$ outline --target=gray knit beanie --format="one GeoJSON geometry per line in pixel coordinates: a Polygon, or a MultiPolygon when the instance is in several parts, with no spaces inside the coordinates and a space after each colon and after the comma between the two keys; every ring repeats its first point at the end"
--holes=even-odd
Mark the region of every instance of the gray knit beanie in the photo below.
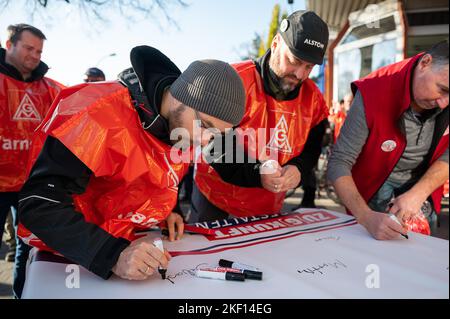
{"type": "Polygon", "coordinates": [[[204,113],[235,125],[239,124],[244,114],[245,106],[245,92],[242,81],[236,71],[227,63],[216,60],[203,60],[193,62],[189,66],[170,87],[170,92],[172,96],[187,106],[204,113]]]}

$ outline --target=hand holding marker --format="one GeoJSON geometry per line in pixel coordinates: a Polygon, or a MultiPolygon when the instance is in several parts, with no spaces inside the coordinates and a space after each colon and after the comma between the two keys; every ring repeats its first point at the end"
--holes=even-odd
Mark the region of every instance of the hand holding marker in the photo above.
{"type": "MultiPolygon", "coordinates": [[[[403,226],[395,215],[391,213],[388,213],[388,215],[390,218],[391,219],[401,226],[403,227],[403,226]]],[[[393,204],[392,200],[388,205],[387,211],[388,211],[392,208],[393,204]]],[[[405,239],[409,239],[408,235],[406,234],[400,233],[405,239]]]]}
{"type": "MultiPolygon", "coordinates": [[[[160,238],[156,238],[153,243],[153,245],[157,248],[163,253],[164,253],[164,249],[162,240],[160,238]]],[[[167,269],[164,269],[160,267],[158,267],[158,271],[161,275],[162,279],[166,279],[166,275],[167,269]]]]}
{"type": "MultiPolygon", "coordinates": [[[[394,214],[390,213],[388,215],[391,219],[397,223],[402,226],[400,222],[396,216],[394,214]]],[[[409,239],[408,235],[406,234],[400,233],[404,238],[409,239]]]]}

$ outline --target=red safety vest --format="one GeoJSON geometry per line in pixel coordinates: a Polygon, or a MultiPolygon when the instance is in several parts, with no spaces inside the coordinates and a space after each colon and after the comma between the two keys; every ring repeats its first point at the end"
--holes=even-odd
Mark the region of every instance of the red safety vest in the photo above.
{"type": "Polygon", "coordinates": [[[63,87],[62,85],[50,79],[45,77],[40,80],[29,82],[20,81],[0,73],[0,192],[16,192],[20,190],[26,179],[26,166],[33,133],[48,112],[52,102],[63,87]]]}
{"type": "MultiPolygon", "coordinates": [[[[371,74],[367,77],[353,83],[352,87],[354,95],[357,90],[361,93],[364,103],[367,124],[369,131],[369,136],[352,170],[352,176],[359,191],[367,203],[388,178],[403,153],[406,146],[406,138],[401,131],[398,124],[401,117],[411,104],[410,83],[414,65],[424,54],[420,54],[414,57],[383,68],[371,74]]],[[[449,144],[448,128],[440,140],[431,160],[430,165],[442,155],[449,144]]],[[[436,211],[440,212],[442,193],[442,186],[432,194],[433,201],[436,211]]]]}
{"type": "MultiPolygon", "coordinates": [[[[257,132],[259,128],[264,128],[265,134],[259,135],[259,140],[253,143],[244,138],[244,149],[255,156],[261,161],[270,151],[275,152],[278,161],[282,166],[302,152],[310,130],[328,116],[328,109],[321,93],[312,80],[308,79],[304,81],[297,98],[289,101],[278,101],[265,93],[262,79],[253,62],[249,61],[233,65],[235,69],[242,78],[246,92],[246,112],[239,126],[242,130],[253,129],[257,132]]],[[[262,188],[243,188],[224,182],[211,166],[205,163],[198,163],[195,177],[196,185],[202,193],[212,204],[229,213],[236,216],[250,216],[280,212],[286,193],[275,194],[262,188]]]]}
{"type": "MultiPolygon", "coordinates": [[[[75,208],[84,215],[86,221],[98,225],[115,237],[122,237],[131,241],[135,239],[135,230],[148,228],[166,219],[176,204],[179,182],[187,171],[190,163],[173,163],[170,154],[172,148],[147,132],[143,129],[138,115],[132,103],[128,89],[117,82],[103,82],[94,84],[82,84],[63,91],[53,105],[54,111],[41,126],[33,143],[33,149],[44,140],[47,135],[53,136],[60,141],[93,172],[86,190],[83,194],[73,196],[75,208]]],[[[48,250],[43,243],[21,225],[19,235],[32,245],[48,250]]]]}

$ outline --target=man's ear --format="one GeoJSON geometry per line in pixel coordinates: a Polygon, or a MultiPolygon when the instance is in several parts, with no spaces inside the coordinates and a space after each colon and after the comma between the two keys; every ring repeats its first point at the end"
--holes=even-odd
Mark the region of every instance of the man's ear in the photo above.
{"type": "Polygon", "coordinates": [[[421,67],[424,68],[430,66],[431,66],[433,59],[431,55],[429,54],[425,54],[422,58],[420,62],[421,67]]]}
{"type": "Polygon", "coordinates": [[[280,35],[281,34],[277,33],[272,40],[271,45],[271,51],[272,55],[274,51],[275,50],[279,47],[280,43],[280,35]]]}
{"type": "Polygon", "coordinates": [[[11,49],[11,48],[13,45],[11,41],[9,40],[7,40],[6,43],[6,48],[7,50],[11,49]]]}

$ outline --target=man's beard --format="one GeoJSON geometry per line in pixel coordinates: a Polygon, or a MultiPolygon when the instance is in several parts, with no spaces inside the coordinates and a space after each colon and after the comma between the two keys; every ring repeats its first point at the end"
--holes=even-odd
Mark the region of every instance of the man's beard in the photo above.
{"type": "Polygon", "coordinates": [[[275,81],[278,87],[284,94],[288,94],[298,88],[302,84],[302,80],[298,80],[295,76],[290,74],[286,75],[282,74],[280,67],[280,58],[279,54],[273,54],[269,62],[269,71],[271,76],[275,81]],[[293,83],[297,81],[297,83],[293,83]]]}
{"type": "MultiPolygon", "coordinates": [[[[175,129],[182,129],[184,128],[182,119],[184,111],[188,108],[184,105],[182,104],[171,113],[168,121],[169,123],[169,131],[171,132],[175,129]]],[[[187,137],[184,137],[180,135],[178,135],[177,140],[171,140],[172,144],[176,144],[183,150],[188,149],[191,145],[191,138],[187,139],[187,137]],[[184,142],[182,143],[179,142],[184,142]]]]}

